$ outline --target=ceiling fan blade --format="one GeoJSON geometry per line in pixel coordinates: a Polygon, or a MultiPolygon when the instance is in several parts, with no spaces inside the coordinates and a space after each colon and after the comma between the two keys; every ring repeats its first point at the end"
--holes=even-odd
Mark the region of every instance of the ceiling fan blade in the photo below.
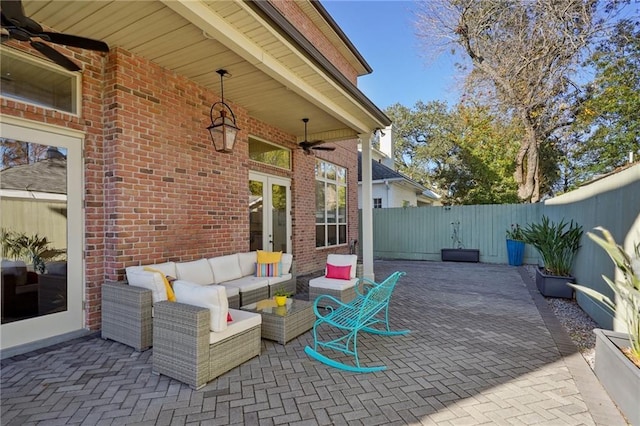
{"type": "Polygon", "coordinates": [[[333,147],[327,146],[318,146],[316,147],[311,147],[311,149],[318,150],[329,151],[333,151],[337,148],[333,147]]]}
{"type": "Polygon", "coordinates": [[[81,69],[79,66],[65,56],[58,52],[54,49],[44,43],[37,41],[32,41],[31,44],[34,48],[47,57],[59,65],[65,68],[70,71],[80,71],[81,69]]]}
{"type": "Polygon", "coordinates": [[[53,43],[58,44],[103,52],[109,52],[109,46],[105,42],[88,38],[68,34],[43,31],[37,34],[37,36],[53,43]]]}
{"type": "Polygon", "coordinates": [[[14,25],[18,27],[26,27],[28,23],[27,18],[24,14],[23,8],[21,0],[1,0],[0,5],[2,13],[7,21],[14,25]]]}
{"type": "Polygon", "coordinates": [[[309,148],[326,143],[326,141],[320,140],[310,141],[306,141],[306,140],[302,142],[301,141],[300,146],[304,148],[309,148]]]}

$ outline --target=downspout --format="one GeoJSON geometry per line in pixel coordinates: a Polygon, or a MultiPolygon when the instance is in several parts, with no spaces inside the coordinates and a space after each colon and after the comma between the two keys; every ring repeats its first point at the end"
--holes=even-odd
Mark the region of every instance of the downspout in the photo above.
{"type": "Polygon", "coordinates": [[[386,190],[386,196],[385,194],[386,204],[386,208],[389,208],[390,206],[390,195],[389,197],[390,190],[390,186],[388,180],[385,180],[384,182],[386,190]]]}

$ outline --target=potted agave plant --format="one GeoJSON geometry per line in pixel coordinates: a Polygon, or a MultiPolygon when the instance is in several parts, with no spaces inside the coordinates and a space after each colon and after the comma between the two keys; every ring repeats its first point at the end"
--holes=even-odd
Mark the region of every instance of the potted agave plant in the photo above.
{"type": "Polygon", "coordinates": [[[595,229],[601,232],[604,238],[589,232],[589,237],[605,250],[615,265],[618,272],[618,279],[603,278],[615,297],[612,299],[604,294],[586,286],[571,284],[573,288],[600,302],[616,316],[624,319],[627,329],[627,333],[614,332],[609,330],[595,329],[596,343],[595,373],[611,397],[625,415],[631,424],[640,424],[640,243],[635,245],[634,256],[629,255],[622,247],[617,244],[608,230],[599,227],[595,229]]]}
{"type": "Polygon", "coordinates": [[[563,220],[557,223],[553,222],[546,216],[542,216],[541,222],[529,224],[521,231],[525,243],[532,245],[538,252],[542,258],[544,266],[537,269],[536,278],[536,284],[539,291],[547,297],[573,298],[573,288],[568,286],[567,282],[575,282],[575,278],[571,275],[571,271],[575,257],[580,246],[580,241],[583,234],[582,227],[572,220],[568,223],[563,220]]]}

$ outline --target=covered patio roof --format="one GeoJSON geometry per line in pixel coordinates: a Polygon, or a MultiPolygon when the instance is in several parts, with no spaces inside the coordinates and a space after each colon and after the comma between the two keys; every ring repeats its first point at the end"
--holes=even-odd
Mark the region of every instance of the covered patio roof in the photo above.
{"type": "MultiPolygon", "coordinates": [[[[309,138],[329,140],[347,139],[389,124],[390,120],[301,33],[284,16],[272,2],[262,1],[151,0],[147,1],[23,1],[26,15],[53,30],[103,40],[113,47],[121,47],[219,93],[219,76],[214,71],[221,68],[227,69],[232,76],[225,79],[225,100],[246,109],[251,116],[295,135],[300,142],[304,139],[304,129],[299,119],[310,117],[309,138]]],[[[311,0],[294,3],[340,51],[357,75],[368,74],[371,69],[318,1],[311,0]]]]}

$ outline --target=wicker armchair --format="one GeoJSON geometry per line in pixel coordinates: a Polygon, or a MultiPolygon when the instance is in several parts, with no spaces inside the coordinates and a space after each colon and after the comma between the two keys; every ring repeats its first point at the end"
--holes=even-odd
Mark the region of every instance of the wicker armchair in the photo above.
{"type": "Polygon", "coordinates": [[[220,333],[220,339],[215,338],[216,333],[210,331],[210,311],[205,308],[174,302],[159,302],[154,306],[153,333],[154,348],[152,372],[162,374],[187,384],[195,389],[199,389],[215,378],[260,354],[261,348],[261,315],[243,311],[231,310],[231,314],[238,325],[245,321],[248,326],[237,328],[237,333],[231,326],[224,332],[220,333]]]}

